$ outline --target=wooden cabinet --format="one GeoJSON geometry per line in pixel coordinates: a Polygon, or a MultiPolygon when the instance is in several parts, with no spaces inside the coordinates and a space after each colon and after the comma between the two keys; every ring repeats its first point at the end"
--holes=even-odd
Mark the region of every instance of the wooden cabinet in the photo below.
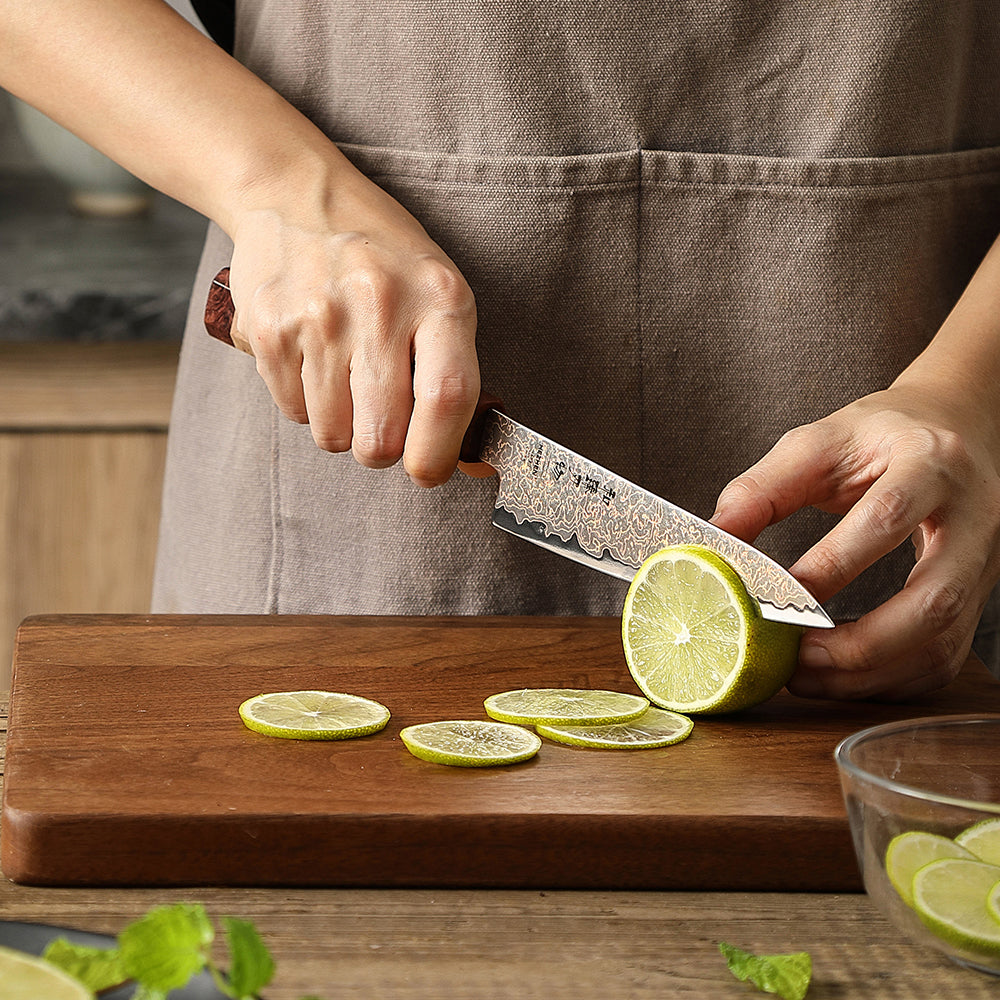
{"type": "Polygon", "coordinates": [[[127,343],[107,344],[0,344],[0,692],[8,689],[14,635],[18,623],[29,614],[54,612],[146,612],[149,608],[168,422],[178,351],[177,343],[127,343]]]}

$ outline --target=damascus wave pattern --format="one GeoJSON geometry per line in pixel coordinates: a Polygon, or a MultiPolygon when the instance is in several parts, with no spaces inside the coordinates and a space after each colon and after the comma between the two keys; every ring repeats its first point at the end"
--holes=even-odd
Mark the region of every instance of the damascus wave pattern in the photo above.
{"type": "Polygon", "coordinates": [[[547,536],[555,535],[567,543],[575,535],[578,546],[598,560],[606,553],[616,561],[637,569],[648,555],[671,544],[702,544],[717,552],[737,570],[753,597],[779,608],[794,608],[800,611],[818,609],[816,601],[773,560],[746,543],[544,437],[501,413],[489,414],[479,457],[499,471],[501,481],[495,507],[506,510],[520,525],[527,521],[542,523],[547,536]]]}

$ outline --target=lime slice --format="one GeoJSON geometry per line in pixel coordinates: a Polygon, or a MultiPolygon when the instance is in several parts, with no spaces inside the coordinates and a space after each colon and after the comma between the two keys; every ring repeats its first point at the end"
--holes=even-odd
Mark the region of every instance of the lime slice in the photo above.
{"type": "Polygon", "coordinates": [[[1000,922],[1000,882],[990,890],[987,899],[987,910],[993,918],[1000,922]]]}
{"type": "Polygon", "coordinates": [[[909,905],[913,906],[913,879],[918,870],[933,861],[948,858],[975,860],[975,856],[948,837],[921,831],[909,831],[895,837],[890,843],[886,851],[885,864],[887,875],[900,897],[909,905]]]}
{"type": "Polygon", "coordinates": [[[403,729],[400,736],[410,753],[423,760],[455,766],[480,767],[513,764],[534,757],[541,745],[541,741],[537,735],[521,727],[497,722],[471,721],[440,721],[410,726],[403,729]]]}
{"type": "Polygon", "coordinates": [[[531,725],[550,724],[603,725],[628,721],[642,715],[649,707],[649,700],[638,695],[602,690],[547,688],[508,691],[490,696],[484,702],[487,714],[498,721],[531,725]]]}
{"type": "Polygon", "coordinates": [[[701,546],[673,546],[653,554],[641,566],[628,591],[622,615],[622,638],[627,665],[637,684],[654,704],[686,714],[733,712],[750,707],[770,698],[786,684],[796,666],[800,627],[766,620],[734,569],[713,551],[701,546]]]}
{"type": "Polygon", "coordinates": [[[1000,882],[1000,868],[983,862],[960,859],[941,859],[930,863],[917,871],[913,880],[913,907],[926,925],[941,938],[960,948],[1000,956],[1000,922],[989,911],[987,901],[1000,882]]]}
{"type": "Polygon", "coordinates": [[[267,736],[305,740],[326,740],[343,739],[368,735],[384,728],[390,717],[389,710],[379,703],[354,695],[323,691],[308,690],[260,694],[240,704],[239,713],[247,728],[267,736]]]}
{"type": "Polygon", "coordinates": [[[963,847],[981,860],[994,865],[1000,865],[1000,817],[984,820],[975,824],[958,834],[955,838],[955,842],[963,847]]]}
{"type": "Polygon", "coordinates": [[[94,994],[72,976],[43,959],[0,946],[0,999],[5,1000],[81,1000],[93,1000],[94,994]]]}
{"type": "Polygon", "coordinates": [[[559,743],[592,748],[621,749],[640,749],[667,746],[685,740],[693,728],[693,721],[688,717],[662,709],[651,707],[640,716],[629,722],[587,726],[555,724],[538,724],[535,730],[541,735],[559,743]]]}

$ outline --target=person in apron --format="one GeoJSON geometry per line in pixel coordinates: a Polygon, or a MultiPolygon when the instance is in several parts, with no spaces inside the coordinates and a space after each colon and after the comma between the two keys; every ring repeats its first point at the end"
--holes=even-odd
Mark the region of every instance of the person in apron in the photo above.
{"type": "Polygon", "coordinates": [[[625,585],[498,532],[489,523],[496,483],[451,472],[481,384],[501,397],[512,415],[555,440],[759,545],[798,575],[845,625],[804,635],[793,691],[807,696],[906,697],[947,683],[975,646],[996,670],[1000,560],[1000,420],[994,387],[1000,370],[1000,6],[987,0],[796,3],[767,0],[415,3],[404,0],[252,0],[198,5],[235,61],[154,0],[5,4],[0,33],[9,40],[0,83],[60,119],[144,178],[212,219],[191,303],[172,417],[153,610],[160,612],[618,615],[625,585]],[[212,275],[231,262],[238,352],[207,337],[201,315],[212,275]]]}

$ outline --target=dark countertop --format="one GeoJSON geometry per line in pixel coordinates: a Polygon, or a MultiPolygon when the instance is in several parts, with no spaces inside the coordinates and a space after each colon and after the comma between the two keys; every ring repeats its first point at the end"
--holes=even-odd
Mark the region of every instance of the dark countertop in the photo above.
{"type": "Polygon", "coordinates": [[[0,341],[67,341],[180,340],[207,223],[201,215],[159,194],[149,215],[120,219],[83,217],[70,211],[64,187],[43,172],[29,171],[0,171],[0,341]]]}

